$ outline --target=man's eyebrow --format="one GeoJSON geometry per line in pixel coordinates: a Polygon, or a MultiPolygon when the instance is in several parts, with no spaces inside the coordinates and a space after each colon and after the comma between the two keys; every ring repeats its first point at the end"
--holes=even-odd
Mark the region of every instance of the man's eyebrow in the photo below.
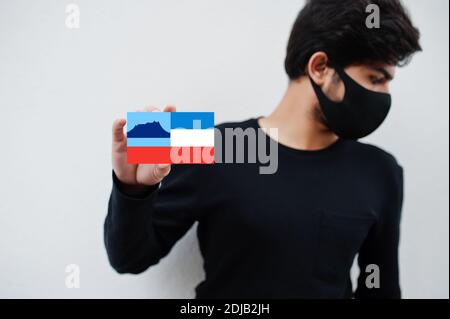
{"type": "Polygon", "coordinates": [[[394,78],[394,76],[388,72],[385,68],[381,67],[373,67],[372,69],[383,74],[385,78],[389,81],[393,80],[394,78]]]}

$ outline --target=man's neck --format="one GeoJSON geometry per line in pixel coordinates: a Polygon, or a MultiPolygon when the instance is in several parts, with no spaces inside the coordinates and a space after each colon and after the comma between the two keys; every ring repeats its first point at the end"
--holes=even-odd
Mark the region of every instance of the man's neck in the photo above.
{"type": "Polygon", "coordinates": [[[263,128],[278,128],[278,141],[284,145],[295,149],[308,150],[314,151],[326,148],[337,141],[338,137],[333,133],[325,128],[315,117],[314,112],[317,102],[314,92],[309,82],[305,77],[301,79],[291,82],[285,95],[279,105],[270,116],[259,120],[259,125],[263,128]]]}

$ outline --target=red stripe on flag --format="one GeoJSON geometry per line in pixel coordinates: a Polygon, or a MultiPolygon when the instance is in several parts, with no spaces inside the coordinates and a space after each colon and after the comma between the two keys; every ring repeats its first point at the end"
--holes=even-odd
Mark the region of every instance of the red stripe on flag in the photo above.
{"type": "Polygon", "coordinates": [[[214,164],[214,147],[128,147],[128,163],[131,164],[214,164]]]}
{"type": "Polygon", "coordinates": [[[128,164],[171,164],[170,157],[170,153],[171,147],[128,147],[128,164]]]}

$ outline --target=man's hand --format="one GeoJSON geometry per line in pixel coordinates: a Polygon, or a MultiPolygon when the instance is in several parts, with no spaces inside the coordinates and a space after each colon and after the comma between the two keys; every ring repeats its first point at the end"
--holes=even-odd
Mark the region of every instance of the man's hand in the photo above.
{"type": "MultiPolygon", "coordinates": [[[[170,164],[128,164],[127,159],[127,138],[123,129],[126,124],[126,119],[118,119],[113,123],[112,161],[113,169],[119,181],[126,185],[139,187],[152,186],[160,183],[162,179],[168,175],[171,167],[170,164]]],[[[138,111],[139,112],[160,112],[160,110],[154,107],[149,107],[138,111]]],[[[164,110],[164,112],[176,112],[176,108],[173,106],[167,106],[164,110]]]]}

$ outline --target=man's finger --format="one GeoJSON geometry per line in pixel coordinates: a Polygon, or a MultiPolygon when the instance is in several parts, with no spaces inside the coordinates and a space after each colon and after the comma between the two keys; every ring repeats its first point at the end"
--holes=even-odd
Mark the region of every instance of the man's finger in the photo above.
{"type": "Polygon", "coordinates": [[[171,169],[171,165],[169,164],[160,164],[154,166],[154,175],[155,179],[159,182],[160,181],[169,174],[171,169]]]}
{"type": "Polygon", "coordinates": [[[112,130],[113,136],[113,142],[122,142],[125,137],[124,134],[123,129],[126,124],[126,120],[124,119],[118,119],[114,121],[112,130]]]}
{"type": "Polygon", "coordinates": [[[145,107],[143,110],[143,112],[160,112],[160,109],[156,107],[150,106],[149,107],[145,107]]]}
{"type": "Polygon", "coordinates": [[[170,106],[166,106],[164,109],[164,112],[176,112],[176,107],[172,105],[168,105],[170,106]]]}

